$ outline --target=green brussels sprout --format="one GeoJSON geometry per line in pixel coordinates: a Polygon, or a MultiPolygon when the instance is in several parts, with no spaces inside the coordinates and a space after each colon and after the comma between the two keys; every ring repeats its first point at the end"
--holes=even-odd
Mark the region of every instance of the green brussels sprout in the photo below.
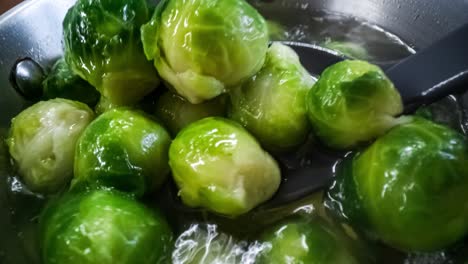
{"type": "Polygon", "coordinates": [[[355,254],[350,245],[351,240],[343,234],[325,222],[318,219],[307,219],[295,218],[282,221],[271,228],[262,233],[261,240],[265,245],[263,252],[259,255],[257,263],[262,264],[304,263],[311,264],[327,264],[331,263],[336,264],[351,264],[366,263],[355,254]]]}
{"type": "Polygon", "coordinates": [[[332,41],[331,39],[327,39],[322,45],[324,47],[333,50],[346,56],[350,58],[362,60],[369,60],[370,56],[365,48],[361,45],[353,42],[345,41],[332,41]]]}
{"type": "Polygon", "coordinates": [[[121,105],[133,104],[157,87],[159,80],[156,72],[150,62],[146,60],[143,50],[140,35],[140,27],[149,20],[150,14],[145,0],[79,0],[68,12],[63,22],[65,50],[65,58],[71,69],[95,87],[104,96],[109,99],[111,103],[121,105]]]}
{"type": "Polygon", "coordinates": [[[172,263],[183,264],[215,264],[219,263],[228,264],[232,264],[243,263],[242,258],[245,252],[245,248],[247,243],[243,241],[239,241],[232,236],[219,230],[218,226],[215,224],[191,224],[185,231],[180,234],[175,243],[174,251],[172,253],[172,263]]]}
{"type": "Polygon", "coordinates": [[[225,116],[225,97],[221,96],[199,104],[192,104],[176,94],[168,91],[160,97],[156,105],[156,116],[161,119],[171,132],[175,136],[181,129],[194,122],[203,118],[213,116],[225,116]]]}
{"type": "Polygon", "coordinates": [[[237,123],[222,118],[210,117],[193,123],[181,131],[171,144],[169,151],[169,162],[174,179],[180,190],[179,194],[183,202],[190,207],[203,207],[220,214],[234,217],[245,213],[272,197],[278,188],[281,180],[279,167],[274,159],[262,149],[255,139],[237,123]]]}
{"type": "Polygon", "coordinates": [[[228,116],[241,124],[259,140],[266,149],[278,151],[290,149],[304,142],[306,139],[310,129],[306,106],[306,99],[307,93],[314,84],[314,79],[302,66],[296,53],[289,47],[279,43],[275,43],[268,49],[265,65],[255,76],[230,93],[231,105],[228,116]]]}
{"type": "Polygon", "coordinates": [[[62,98],[79,101],[84,103],[91,107],[95,105],[99,99],[99,94],[95,88],[72,71],[64,59],[59,59],[53,66],[51,71],[43,82],[43,97],[47,99],[62,98]]]}
{"type": "Polygon", "coordinates": [[[309,117],[316,135],[327,145],[334,148],[350,148],[362,142],[371,140],[381,135],[394,126],[407,120],[394,117],[403,112],[403,105],[400,95],[391,82],[380,68],[364,61],[348,60],[333,65],[326,69],[312,89],[307,94],[307,105],[309,117]]]}
{"type": "Polygon", "coordinates": [[[165,180],[169,172],[168,159],[168,152],[171,139],[167,131],[160,125],[145,114],[125,108],[117,108],[104,113],[88,126],[77,143],[75,161],[73,185],[96,187],[103,186],[114,187],[122,191],[130,192],[139,196],[159,188],[165,180]]]}
{"type": "Polygon", "coordinates": [[[20,176],[22,180],[31,191],[42,193],[52,193],[56,192],[66,185],[72,179],[75,148],[75,144],[82,133],[95,116],[92,110],[85,104],[65,99],[54,99],[47,101],[41,101],[23,111],[12,120],[9,136],[6,141],[11,155],[15,162],[20,176]]]}
{"type": "Polygon", "coordinates": [[[468,232],[468,197],[468,149],[466,138],[457,132],[422,118],[415,117],[412,122],[395,127],[365,150],[346,162],[340,170],[338,180],[328,195],[334,199],[337,208],[342,208],[342,214],[373,236],[379,238],[388,245],[404,251],[431,251],[445,248],[464,237],[468,232]]]}
{"type": "Polygon", "coordinates": [[[148,59],[154,60],[154,64],[162,78],[166,81],[183,97],[193,104],[199,103],[213,98],[223,93],[229,88],[237,85],[245,79],[253,75],[262,67],[268,46],[268,32],[265,20],[257,11],[244,0],[195,0],[191,1],[175,0],[163,0],[158,6],[155,13],[150,22],[142,27],[142,36],[145,53],[148,59]]]}
{"type": "Polygon", "coordinates": [[[121,193],[109,190],[95,190],[80,193],[70,192],[61,198],[50,203],[43,212],[40,218],[40,238],[43,263],[48,264],[60,263],[75,264],[96,264],[109,263],[132,264],[136,263],[143,264],[165,263],[170,259],[173,237],[172,232],[165,218],[160,213],[152,211],[133,199],[121,193]]]}

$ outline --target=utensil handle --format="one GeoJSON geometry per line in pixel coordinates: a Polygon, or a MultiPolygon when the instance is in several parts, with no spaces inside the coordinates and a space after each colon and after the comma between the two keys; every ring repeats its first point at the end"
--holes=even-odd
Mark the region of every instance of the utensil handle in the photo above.
{"type": "Polygon", "coordinates": [[[429,104],[448,95],[460,92],[468,89],[468,23],[424,50],[413,55],[388,69],[386,73],[393,82],[396,88],[400,91],[406,110],[413,109],[418,106],[429,104]]]}
{"type": "Polygon", "coordinates": [[[309,167],[298,169],[288,173],[288,177],[287,180],[282,182],[277,192],[273,197],[273,198],[260,207],[264,209],[277,207],[297,200],[320,190],[324,189],[332,183],[334,178],[334,174],[333,169],[329,166],[324,166],[322,167],[315,167],[311,168],[309,167]]]}

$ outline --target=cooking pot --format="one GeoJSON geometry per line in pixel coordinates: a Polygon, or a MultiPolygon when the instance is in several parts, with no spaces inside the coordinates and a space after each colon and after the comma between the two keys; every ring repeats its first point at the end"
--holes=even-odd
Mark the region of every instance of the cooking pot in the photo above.
{"type": "MultiPolygon", "coordinates": [[[[307,18],[321,14],[335,15],[349,17],[373,25],[377,25],[398,37],[417,51],[425,47],[457,27],[468,22],[468,0],[452,0],[448,1],[430,0],[252,0],[251,2],[269,19],[285,21],[290,25],[307,23],[307,18]]],[[[64,16],[69,7],[73,5],[74,0],[29,0],[0,16],[0,135],[4,135],[11,119],[30,103],[22,98],[12,87],[9,80],[11,68],[19,58],[30,57],[46,68],[62,54],[61,25],[64,16]]],[[[0,263],[10,264],[39,263],[38,248],[35,235],[37,216],[43,204],[41,199],[22,190],[19,182],[10,176],[7,154],[3,146],[0,151],[0,263]]],[[[463,119],[465,109],[459,105],[458,118],[463,119]]]]}

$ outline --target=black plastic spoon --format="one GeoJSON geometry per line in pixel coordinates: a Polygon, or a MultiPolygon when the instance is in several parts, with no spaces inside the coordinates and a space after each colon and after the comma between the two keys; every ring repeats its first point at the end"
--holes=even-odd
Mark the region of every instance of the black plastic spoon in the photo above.
{"type": "MultiPolygon", "coordinates": [[[[440,41],[392,66],[386,65],[381,65],[388,77],[392,80],[402,97],[405,107],[405,113],[411,113],[419,107],[432,103],[446,96],[468,90],[468,24],[454,31],[440,41]]],[[[276,207],[301,198],[316,191],[321,190],[329,186],[334,178],[334,166],[344,157],[344,153],[331,153],[321,153],[315,161],[303,168],[283,171],[283,182],[272,200],[263,205],[263,207],[276,207]]],[[[291,42],[285,42],[297,52],[305,68],[313,75],[319,75],[329,66],[345,59],[337,53],[314,45],[291,42]]]]}

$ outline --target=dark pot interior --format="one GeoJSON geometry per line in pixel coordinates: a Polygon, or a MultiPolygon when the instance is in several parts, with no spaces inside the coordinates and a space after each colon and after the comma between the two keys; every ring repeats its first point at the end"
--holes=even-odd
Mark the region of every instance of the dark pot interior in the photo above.
{"type": "MultiPolygon", "coordinates": [[[[464,0],[441,1],[437,0],[272,0],[253,0],[252,2],[268,19],[277,20],[289,28],[299,25],[310,25],[306,30],[315,31],[314,36],[340,38],[340,34],[352,29],[354,23],[368,22],[369,27],[377,25],[396,36],[416,50],[423,48],[441,37],[458,26],[468,22],[468,1],[464,0]],[[325,15],[329,16],[348,17],[347,22],[327,31],[330,36],[323,36],[323,32],[315,28],[310,23],[312,18],[325,15]]],[[[10,69],[18,58],[31,57],[45,67],[62,54],[61,31],[61,23],[66,10],[73,4],[74,0],[38,0],[25,2],[0,17],[0,136],[5,133],[11,118],[29,104],[12,89],[9,80],[10,69]]],[[[5,151],[1,148],[0,155],[0,235],[0,263],[38,263],[38,250],[34,242],[35,224],[42,202],[30,194],[14,190],[18,183],[9,178],[9,172],[6,165],[8,161],[5,151]],[[15,210],[19,206],[26,210],[15,210]]],[[[398,60],[409,54],[407,49],[405,52],[397,51],[390,60],[398,60]]],[[[454,116],[458,121],[464,113],[464,109],[458,108],[460,116],[454,116]]],[[[452,117],[440,117],[448,120],[452,117]]]]}

